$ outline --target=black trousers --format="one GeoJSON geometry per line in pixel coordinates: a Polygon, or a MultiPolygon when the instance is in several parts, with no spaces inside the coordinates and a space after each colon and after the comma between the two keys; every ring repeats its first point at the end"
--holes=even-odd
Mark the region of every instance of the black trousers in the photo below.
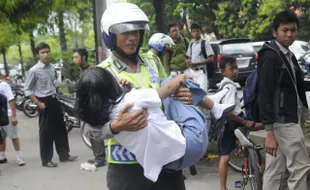
{"type": "Polygon", "coordinates": [[[185,186],[184,179],[182,172],[182,170],[173,172],[166,172],[162,171],[157,181],[154,183],[146,178],[143,173],[143,169],[141,165],[137,164],[109,164],[107,174],[107,185],[109,190],[186,190],[185,186]]]}
{"type": "Polygon", "coordinates": [[[90,139],[90,140],[92,147],[93,153],[95,157],[95,160],[98,161],[105,161],[106,156],[105,149],[105,144],[103,140],[101,141],[97,141],[93,139],[90,139]]]}
{"type": "Polygon", "coordinates": [[[60,159],[65,159],[69,157],[69,145],[67,132],[65,126],[63,114],[61,110],[60,104],[54,96],[48,96],[50,97],[38,98],[40,102],[43,102],[46,106],[46,110],[39,110],[39,130],[40,148],[40,152],[42,164],[45,164],[51,161],[53,156],[53,142],[55,142],[55,147],[60,159]]]}

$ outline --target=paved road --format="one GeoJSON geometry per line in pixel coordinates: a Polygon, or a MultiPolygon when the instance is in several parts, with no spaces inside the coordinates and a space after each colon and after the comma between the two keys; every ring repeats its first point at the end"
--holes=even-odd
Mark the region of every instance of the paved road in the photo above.
{"type": "MultiPolygon", "coordinates": [[[[10,141],[8,144],[7,157],[9,161],[8,163],[0,165],[0,169],[4,172],[0,179],[0,189],[3,190],[81,190],[89,189],[94,190],[107,190],[105,177],[107,167],[101,167],[98,171],[94,172],[83,171],[79,169],[79,165],[84,161],[92,157],[92,153],[90,149],[85,146],[80,138],[78,129],[73,129],[69,135],[70,144],[72,155],[76,155],[79,156],[78,161],[70,163],[59,163],[59,167],[55,168],[46,168],[41,166],[39,155],[38,126],[38,122],[37,118],[31,119],[26,117],[23,113],[19,112],[18,115],[22,143],[21,145],[24,158],[27,162],[27,165],[23,167],[18,167],[15,163],[15,155],[10,141]]],[[[207,190],[220,189],[217,171],[217,161],[208,162],[204,161],[198,165],[198,175],[194,176],[190,176],[188,169],[184,171],[186,178],[187,176],[186,185],[187,189],[192,190],[207,190]]],[[[230,171],[229,176],[229,189],[234,189],[234,181],[241,178],[240,174],[230,171]]],[[[55,152],[54,161],[58,163],[58,158],[55,152]]]]}

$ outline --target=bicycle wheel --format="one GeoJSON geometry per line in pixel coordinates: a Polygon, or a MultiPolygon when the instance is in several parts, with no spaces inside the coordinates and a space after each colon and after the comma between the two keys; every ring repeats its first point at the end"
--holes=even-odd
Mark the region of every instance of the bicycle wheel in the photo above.
{"type": "MultiPolygon", "coordinates": [[[[242,168],[244,159],[244,154],[241,150],[241,148],[240,146],[236,146],[238,147],[231,153],[230,158],[229,165],[235,172],[242,173],[242,168]]],[[[250,149],[255,152],[257,159],[259,165],[262,166],[262,158],[260,150],[258,150],[250,149]]]]}
{"type": "Polygon", "coordinates": [[[262,184],[261,177],[258,166],[258,157],[256,153],[258,151],[256,151],[252,149],[248,149],[248,159],[249,173],[249,177],[250,183],[252,190],[262,190],[262,184]]]}

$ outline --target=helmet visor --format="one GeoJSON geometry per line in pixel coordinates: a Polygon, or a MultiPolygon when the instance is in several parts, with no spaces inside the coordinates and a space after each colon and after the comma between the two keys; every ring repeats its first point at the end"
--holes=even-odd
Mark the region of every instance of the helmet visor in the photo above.
{"type": "Polygon", "coordinates": [[[149,26],[148,23],[142,22],[138,22],[134,23],[124,23],[116,24],[110,27],[110,31],[108,31],[117,35],[125,32],[137,30],[149,30],[149,26]]]}

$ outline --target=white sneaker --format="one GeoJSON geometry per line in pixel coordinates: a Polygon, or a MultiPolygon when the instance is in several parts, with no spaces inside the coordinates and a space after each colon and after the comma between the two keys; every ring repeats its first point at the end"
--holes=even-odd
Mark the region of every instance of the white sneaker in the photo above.
{"type": "Polygon", "coordinates": [[[212,95],[208,96],[213,102],[215,102],[220,103],[220,102],[226,94],[227,94],[228,90],[229,89],[225,88],[220,91],[212,95]]]}
{"type": "Polygon", "coordinates": [[[26,164],[24,160],[21,158],[17,158],[16,162],[18,166],[24,166],[26,164]]]}
{"type": "Polygon", "coordinates": [[[226,117],[226,115],[234,110],[235,106],[235,104],[221,104],[214,102],[214,106],[212,110],[211,108],[211,113],[213,114],[215,119],[217,120],[223,117],[226,117]]]}

